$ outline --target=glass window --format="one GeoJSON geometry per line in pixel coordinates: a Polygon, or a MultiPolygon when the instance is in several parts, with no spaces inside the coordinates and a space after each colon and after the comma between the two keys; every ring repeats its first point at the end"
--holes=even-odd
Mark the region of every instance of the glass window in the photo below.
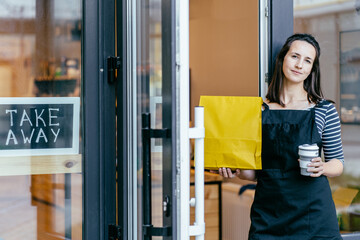
{"type": "Polygon", "coordinates": [[[330,0],[294,0],[294,32],[306,32],[314,35],[319,42],[321,47],[321,55],[320,59],[322,86],[325,97],[336,102],[335,105],[340,115],[345,163],[344,173],[339,177],[329,179],[337,211],[338,219],[341,231],[343,233],[360,231],[360,196],[359,192],[360,188],[360,124],[360,111],[359,113],[360,102],[360,2],[353,0],[338,1],[330,0]]]}
{"type": "Polygon", "coordinates": [[[73,99],[79,103],[80,96],[81,78],[81,43],[80,39],[81,33],[82,8],[80,0],[69,1],[45,0],[0,0],[0,7],[0,153],[0,204],[1,208],[0,229],[0,240],[37,239],[82,239],[82,208],[82,196],[81,135],[78,129],[72,132],[72,146],[76,146],[73,153],[65,152],[58,154],[57,144],[51,145],[46,145],[50,140],[48,133],[59,138],[53,140],[66,146],[70,143],[63,138],[60,139],[63,129],[61,125],[57,128],[42,130],[39,126],[57,125],[56,118],[60,116],[75,125],[79,125],[79,104],[77,106],[77,117],[61,106],[55,110],[49,107],[42,106],[47,112],[36,112],[36,105],[40,102],[47,104],[51,102],[56,104],[73,99]],[[16,118],[16,111],[11,112],[14,123],[21,121],[23,127],[22,134],[27,136],[27,141],[19,135],[9,135],[9,114],[4,113],[4,101],[22,102],[11,106],[28,106],[21,111],[23,118],[16,118]],[[17,149],[23,139],[28,152],[21,154],[15,151],[11,157],[5,156],[4,145],[15,144],[17,149]],[[34,153],[33,149],[40,147],[36,143],[44,144],[41,148],[49,151],[45,154],[34,153]],[[37,114],[36,122],[32,122],[34,113],[37,114]],[[30,107],[29,102],[35,103],[30,107]]]}

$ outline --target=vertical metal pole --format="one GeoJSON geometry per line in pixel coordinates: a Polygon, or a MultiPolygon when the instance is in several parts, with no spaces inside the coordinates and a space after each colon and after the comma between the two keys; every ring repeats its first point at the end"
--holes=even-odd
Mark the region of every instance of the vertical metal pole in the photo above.
{"type": "MultiPolygon", "coordinates": [[[[196,138],[195,141],[195,197],[196,201],[195,214],[195,221],[194,225],[205,226],[204,217],[204,138],[196,138]]],[[[195,128],[204,128],[204,107],[195,107],[195,128]]],[[[204,234],[196,236],[196,240],[204,240],[204,234]]]]}
{"type": "Polygon", "coordinates": [[[180,164],[180,169],[178,172],[178,178],[180,182],[178,192],[181,193],[178,197],[180,211],[179,212],[178,232],[177,239],[182,240],[189,240],[190,210],[189,204],[190,194],[190,168],[189,129],[189,73],[189,0],[180,0],[178,4],[179,8],[178,15],[178,31],[179,35],[178,44],[179,53],[178,51],[179,71],[178,75],[179,89],[179,125],[179,142],[178,161],[180,164]]]}
{"type": "MultiPolygon", "coordinates": [[[[150,113],[142,113],[142,126],[143,132],[142,136],[143,150],[143,226],[151,226],[152,215],[151,206],[151,162],[150,160],[151,158],[150,153],[151,155],[150,143],[151,140],[148,134],[144,134],[144,130],[147,131],[151,128],[150,121],[150,113]]],[[[144,240],[152,240],[152,236],[144,235],[144,240]]]]}
{"type": "Polygon", "coordinates": [[[264,99],[268,89],[268,84],[270,81],[269,79],[268,64],[269,55],[268,57],[269,35],[269,13],[270,9],[269,5],[268,0],[260,0],[259,3],[260,7],[259,8],[259,45],[260,55],[259,64],[260,64],[259,68],[260,72],[259,83],[259,96],[263,97],[264,99]]]}

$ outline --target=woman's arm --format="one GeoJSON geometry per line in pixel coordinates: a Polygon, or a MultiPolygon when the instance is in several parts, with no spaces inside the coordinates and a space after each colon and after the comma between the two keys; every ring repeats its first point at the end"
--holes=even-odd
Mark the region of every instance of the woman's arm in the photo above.
{"type": "Polygon", "coordinates": [[[315,116],[316,122],[319,132],[322,137],[322,142],[325,161],[324,163],[320,157],[313,159],[313,160],[309,167],[313,167],[313,169],[307,169],[314,173],[310,176],[317,177],[323,175],[330,177],[335,177],[341,175],[343,171],[344,163],[344,159],[341,136],[341,127],[340,120],[338,114],[334,105],[328,102],[323,105],[315,109],[315,116]]]}
{"type": "Polygon", "coordinates": [[[314,159],[313,158],[312,163],[311,162],[308,166],[308,172],[312,172],[311,177],[318,177],[322,175],[324,175],[328,177],[334,177],[339,176],[342,174],[343,170],[343,164],[340,160],[336,159],[333,159],[327,162],[323,162],[321,158],[319,157],[314,159]]]}
{"type": "Polygon", "coordinates": [[[324,171],[323,175],[327,176],[328,177],[334,177],[339,176],[342,174],[343,170],[343,164],[340,160],[336,159],[333,159],[329,161],[324,163],[324,171]]]}

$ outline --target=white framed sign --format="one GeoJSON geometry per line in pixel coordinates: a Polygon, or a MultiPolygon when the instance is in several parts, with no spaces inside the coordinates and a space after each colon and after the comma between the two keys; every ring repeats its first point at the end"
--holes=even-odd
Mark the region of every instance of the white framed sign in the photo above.
{"type": "Polygon", "coordinates": [[[80,112],[80,97],[37,97],[35,98],[0,98],[0,156],[26,156],[49,155],[66,155],[79,153],[79,134],[80,112]]]}

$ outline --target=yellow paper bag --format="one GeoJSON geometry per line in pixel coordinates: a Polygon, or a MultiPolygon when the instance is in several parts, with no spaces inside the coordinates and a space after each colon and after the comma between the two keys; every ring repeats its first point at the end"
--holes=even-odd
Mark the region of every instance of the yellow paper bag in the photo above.
{"type": "Polygon", "coordinates": [[[261,169],[261,142],[262,136],[261,107],[263,102],[261,97],[242,97],[220,96],[200,96],[200,106],[204,106],[204,115],[205,135],[204,144],[205,164],[205,169],[216,170],[221,167],[225,167],[233,169],[261,169]]]}

